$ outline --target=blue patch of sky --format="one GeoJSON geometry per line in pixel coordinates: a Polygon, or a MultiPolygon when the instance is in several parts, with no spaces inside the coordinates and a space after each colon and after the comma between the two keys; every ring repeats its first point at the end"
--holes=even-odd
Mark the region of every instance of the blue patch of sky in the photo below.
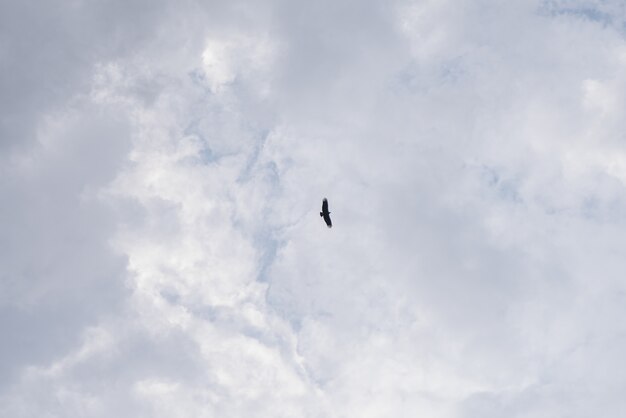
{"type": "MultiPolygon", "coordinates": [[[[583,3],[571,5],[572,6],[566,5],[561,2],[551,1],[545,1],[540,8],[540,13],[551,17],[564,16],[568,16],[583,19],[602,24],[604,26],[610,26],[614,24],[614,17],[609,13],[599,9],[593,5],[583,3]]],[[[622,27],[624,24],[622,21],[622,27]]]]}
{"type": "MultiPolygon", "coordinates": [[[[254,245],[260,252],[259,268],[257,278],[261,282],[268,282],[268,272],[281,245],[281,241],[276,236],[277,230],[271,226],[272,224],[269,219],[271,215],[271,208],[266,204],[263,208],[259,208],[259,217],[261,221],[257,230],[253,232],[253,239],[254,245]]],[[[269,183],[270,193],[268,199],[272,197],[273,191],[277,191],[280,186],[280,176],[278,168],[274,161],[269,161],[259,165],[259,161],[269,134],[270,130],[261,130],[257,133],[255,143],[249,155],[245,165],[241,171],[237,179],[238,183],[245,183],[257,176],[262,176],[263,180],[269,183]]],[[[239,223],[235,219],[235,225],[239,227],[239,223]]]]}
{"type": "Polygon", "coordinates": [[[271,281],[269,274],[270,269],[277,255],[280,248],[286,243],[276,238],[273,233],[269,228],[265,228],[257,234],[254,240],[256,248],[260,248],[261,254],[259,262],[259,269],[257,277],[257,281],[266,283],[271,281]]]}
{"type": "Polygon", "coordinates": [[[395,77],[392,78],[390,84],[390,88],[394,93],[403,92],[408,92],[413,94],[420,93],[425,93],[430,89],[429,80],[426,73],[426,70],[422,68],[416,63],[412,62],[396,73],[395,77]]]}
{"type": "MultiPolygon", "coordinates": [[[[258,161],[270,131],[266,130],[263,130],[259,132],[252,151],[249,156],[245,166],[238,178],[239,183],[248,181],[257,167],[258,161]]],[[[279,181],[277,168],[275,162],[270,162],[263,168],[269,168],[273,175],[271,177],[273,186],[277,186],[279,181]]]]}
{"type": "Polygon", "coordinates": [[[246,337],[256,340],[266,345],[276,345],[281,346],[283,343],[278,335],[259,328],[243,318],[239,310],[229,307],[210,305],[205,305],[200,307],[196,306],[186,306],[184,307],[195,316],[209,322],[220,325],[228,329],[235,329],[246,337]]]}
{"type": "Polygon", "coordinates": [[[606,26],[612,24],[612,16],[606,13],[600,11],[596,9],[588,8],[582,8],[580,9],[562,9],[558,11],[559,14],[566,15],[571,15],[584,18],[588,20],[596,22],[601,23],[606,26]]]}
{"type": "Polygon", "coordinates": [[[199,69],[196,69],[189,72],[188,75],[193,84],[202,88],[205,92],[210,94],[211,92],[208,86],[206,77],[203,71],[199,69]]]}
{"type": "Polygon", "coordinates": [[[480,177],[483,183],[487,185],[491,190],[495,191],[497,197],[503,200],[518,204],[523,202],[523,200],[519,193],[519,183],[516,179],[506,178],[495,168],[483,165],[480,171],[480,177]]]}
{"type": "Polygon", "coordinates": [[[170,304],[172,305],[176,305],[180,303],[181,299],[179,294],[176,290],[172,289],[164,289],[159,292],[161,297],[170,304]]]}
{"type": "Polygon", "coordinates": [[[191,136],[197,138],[202,145],[202,147],[195,158],[196,162],[207,165],[213,163],[217,162],[222,156],[216,154],[210,147],[207,140],[201,132],[199,128],[199,121],[194,121],[188,125],[185,129],[183,133],[187,136],[191,136]]]}
{"type": "Polygon", "coordinates": [[[616,223],[620,223],[626,220],[625,202],[623,196],[612,198],[614,199],[603,199],[599,196],[593,195],[585,196],[580,205],[579,212],[581,217],[598,222],[616,223]]]}
{"type": "Polygon", "coordinates": [[[453,84],[461,80],[466,74],[466,70],[465,66],[463,62],[463,57],[459,56],[448,60],[442,63],[440,70],[440,79],[445,83],[451,83],[453,84]]]}
{"type": "Polygon", "coordinates": [[[594,219],[598,217],[599,207],[599,202],[597,198],[592,196],[584,198],[581,207],[581,212],[583,217],[589,219],[594,219]]]}
{"type": "Polygon", "coordinates": [[[468,74],[467,67],[464,56],[453,56],[441,60],[437,65],[431,66],[423,66],[416,62],[413,62],[407,65],[401,70],[397,72],[391,83],[390,87],[392,91],[397,92],[405,91],[414,94],[423,94],[440,87],[458,84],[464,80],[468,74]]]}

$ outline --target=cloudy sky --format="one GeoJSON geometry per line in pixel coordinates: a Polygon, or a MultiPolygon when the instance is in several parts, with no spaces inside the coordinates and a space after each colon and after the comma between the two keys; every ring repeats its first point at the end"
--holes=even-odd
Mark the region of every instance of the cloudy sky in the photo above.
{"type": "Polygon", "coordinates": [[[58,0],[38,2],[7,0],[0,7],[0,417],[494,417],[623,417],[626,412],[626,121],[626,7],[622,0],[407,0],[232,1],[58,0]],[[322,197],[328,197],[335,227],[327,230],[318,214],[322,197]]]}

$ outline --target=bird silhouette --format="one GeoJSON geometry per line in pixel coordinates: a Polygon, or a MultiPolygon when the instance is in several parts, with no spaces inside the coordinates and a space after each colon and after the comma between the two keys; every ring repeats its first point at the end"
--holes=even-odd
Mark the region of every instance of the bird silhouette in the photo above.
{"type": "Polygon", "coordinates": [[[332,228],[332,223],[330,217],[330,213],[328,207],[328,200],[324,197],[322,204],[322,212],[320,212],[320,216],[323,217],[324,220],[328,228],[332,228]]]}

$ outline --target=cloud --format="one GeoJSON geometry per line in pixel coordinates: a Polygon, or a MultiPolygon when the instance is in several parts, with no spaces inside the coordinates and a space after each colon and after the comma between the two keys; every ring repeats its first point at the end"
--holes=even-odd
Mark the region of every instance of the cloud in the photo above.
{"type": "Polygon", "coordinates": [[[2,208],[0,327],[9,342],[1,349],[0,414],[10,416],[372,416],[588,416],[592,411],[618,417],[624,378],[616,371],[622,349],[623,266],[621,229],[625,205],[622,139],[624,40],[618,3],[528,2],[519,4],[427,2],[255,3],[201,4],[189,0],[176,7],[139,2],[65,5],[52,11],[6,3],[4,15],[25,16],[40,23],[38,31],[25,31],[20,25],[3,25],[3,97],[3,126],[2,208]],[[318,215],[322,196],[329,199],[335,228],[327,230],[318,215]]]}

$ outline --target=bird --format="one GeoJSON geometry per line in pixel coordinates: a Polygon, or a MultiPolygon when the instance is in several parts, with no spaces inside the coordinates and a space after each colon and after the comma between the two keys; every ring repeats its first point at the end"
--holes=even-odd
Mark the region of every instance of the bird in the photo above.
{"type": "Polygon", "coordinates": [[[332,223],[330,217],[330,213],[328,209],[328,200],[325,198],[323,198],[322,207],[322,212],[320,212],[320,216],[323,217],[324,220],[328,228],[332,228],[332,223]]]}

